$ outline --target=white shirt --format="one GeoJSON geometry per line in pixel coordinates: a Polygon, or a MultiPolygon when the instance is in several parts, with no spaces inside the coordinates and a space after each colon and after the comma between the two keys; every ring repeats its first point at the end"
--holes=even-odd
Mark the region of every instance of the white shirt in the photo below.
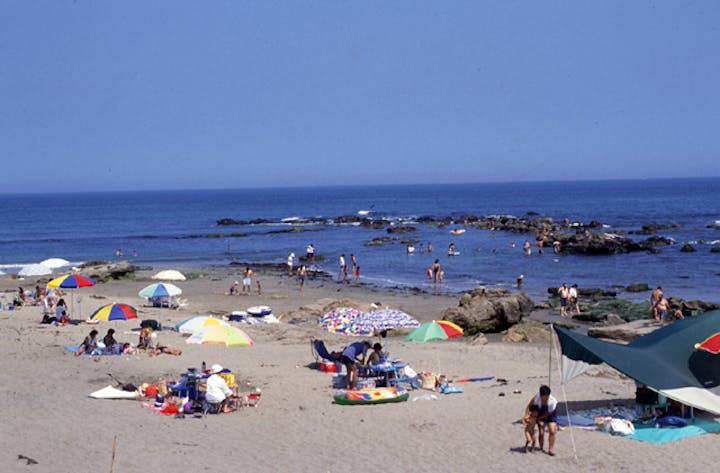
{"type": "Polygon", "coordinates": [[[342,256],[340,256],[339,261],[339,263],[341,267],[345,267],[346,265],[345,258],[342,256]]]}
{"type": "MultiPolygon", "coordinates": [[[[547,408],[547,412],[551,413],[556,410],[557,406],[557,400],[551,395],[548,396],[547,408]]],[[[533,404],[542,407],[541,395],[537,394],[536,395],[533,401],[533,404]]]]}
{"type": "Polygon", "coordinates": [[[569,290],[569,297],[572,298],[577,299],[578,295],[577,293],[577,289],[573,287],[572,286],[569,290]]]}
{"type": "Polygon", "coordinates": [[[232,391],[227,385],[224,379],[217,374],[213,374],[207,379],[206,386],[206,400],[211,403],[220,403],[233,393],[232,391]]]}
{"type": "Polygon", "coordinates": [[[291,253],[288,257],[287,261],[287,265],[289,266],[293,266],[294,261],[295,257],[294,253],[291,253]]]}

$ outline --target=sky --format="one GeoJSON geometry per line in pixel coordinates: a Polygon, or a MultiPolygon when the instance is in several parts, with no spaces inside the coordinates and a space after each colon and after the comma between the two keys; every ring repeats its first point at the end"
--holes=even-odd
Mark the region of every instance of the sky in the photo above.
{"type": "Polygon", "coordinates": [[[1,0],[0,5],[0,157],[3,169],[0,193],[167,189],[198,189],[342,185],[541,181],[720,176],[720,2],[714,1],[305,1],[41,1],[1,0]]]}

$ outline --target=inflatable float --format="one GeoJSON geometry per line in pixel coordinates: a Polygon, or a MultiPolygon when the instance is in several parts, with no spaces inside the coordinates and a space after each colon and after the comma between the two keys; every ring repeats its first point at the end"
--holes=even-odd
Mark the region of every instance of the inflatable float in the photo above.
{"type": "Polygon", "coordinates": [[[408,401],[409,394],[406,389],[401,387],[397,388],[373,388],[354,390],[340,390],[334,396],[335,403],[342,405],[353,405],[376,404],[408,401]]]}
{"type": "Polygon", "coordinates": [[[251,307],[246,310],[247,314],[248,314],[255,317],[260,317],[264,316],[269,315],[272,313],[272,308],[271,308],[267,306],[254,306],[252,307],[251,307]]]}
{"type": "Polygon", "coordinates": [[[455,235],[460,235],[465,233],[466,231],[466,229],[455,229],[450,231],[450,234],[455,235]]]}

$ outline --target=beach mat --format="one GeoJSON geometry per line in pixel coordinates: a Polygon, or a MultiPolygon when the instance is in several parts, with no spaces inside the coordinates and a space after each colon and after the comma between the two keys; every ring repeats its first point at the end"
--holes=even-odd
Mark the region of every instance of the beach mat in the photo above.
{"type": "MultiPolygon", "coordinates": [[[[64,346],[64,349],[69,352],[73,354],[77,353],[77,351],[79,347],[79,345],[66,345],[68,346],[64,346]]],[[[111,353],[107,353],[92,355],[89,353],[84,353],[79,356],[114,356],[118,355],[117,354],[111,353]]]]}
{"type": "Polygon", "coordinates": [[[635,433],[626,437],[636,440],[656,444],[663,444],[683,439],[708,433],[715,433],[720,432],[720,423],[713,421],[696,418],[691,420],[691,424],[684,427],[669,427],[655,428],[654,425],[641,425],[635,424],[636,429],[635,433]]]}

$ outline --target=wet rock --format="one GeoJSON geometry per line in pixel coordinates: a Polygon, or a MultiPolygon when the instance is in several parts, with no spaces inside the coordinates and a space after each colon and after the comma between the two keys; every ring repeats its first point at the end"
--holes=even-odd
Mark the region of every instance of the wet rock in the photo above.
{"type": "Polygon", "coordinates": [[[134,277],[135,267],[133,264],[128,261],[119,261],[111,263],[103,262],[91,262],[81,265],[80,267],[82,274],[97,281],[105,281],[113,279],[122,279],[134,277]]]}
{"type": "Polygon", "coordinates": [[[636,293],[641,292],[645,292],[650,290],[648,284],[644,283],[635,283],[637,284],[632,284],[625,287],[625,291],[627,292],[636,293]]]}
{"type": "Polygon", "coordinates": [[[400,234],[414,232],[418,229],[412,226],[398,226],[396,227],[391,227],[386,229],[387,233],[394,234],[400,234]]]}
{"type": "Polygon", "coordinates": [[[658,322],[653,319],[646,319],[644,320],[638,320],[619,325],[600,327],[592,327],[588,329],[588,336],[596,338],[600,338],[620,342],[628,343],[639,337],[652,332],[663,326],[662,323],[658,322]]]}
{"type": "Polygon", "coordinates": [[[691,244],[687,243],[683,245],[680,250],[682,252],[695,252],[697,251],[691,244]]]}

